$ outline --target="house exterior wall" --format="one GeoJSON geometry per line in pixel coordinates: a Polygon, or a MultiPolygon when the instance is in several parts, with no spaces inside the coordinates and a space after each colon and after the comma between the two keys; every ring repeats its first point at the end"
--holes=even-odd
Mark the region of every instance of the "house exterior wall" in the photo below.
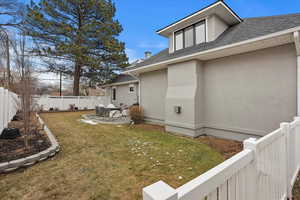
{"type": "Polygon", "coordinates": [[[203,85],[201,84],[203,80],[203,64],[195,59],[191,61],[177,64],[173,65],[168,68],[168,86],[166,98],[165,114],[166,120],[166,130],[170,132],[183,132],[187,135],[194,137],[202,134],[202,130],[204,116],[203,109],[203,85]],[[181,109],[180,113],[175,113],[175,106],[179,106],[181,109]]]}
{"type": "Polygon", "coordinates": [[[169,53],[173,53],[174,51],[174,35],[173,34],[169,36],[169,53]]]}
{"type": "Polygon", "coordinates": [[[288,45],[280,46],[233,56],[202,62],[197,60],[171,65],[168,69],[144,73],[140,75],[141,81],[141,104],[145,111],[146,119],[152,119],[152,122],[165,122],[166,128],[169,132],[179,133],[195,137],[203,133],[220,137],[232,139],[243,140],[250,137],[257,137],[262,136],[271,131],[275,130],[282,121],[291,121],[297,114],[297,59],[294,45],[290,44],[288,45]],[[174,110],[174,106],[182,106],[182,113],[178,115],[174,110]]]}
{"type": "Polygon", "coordinates": [[[204,98],[205,127],[210,127],[205,132],[209,134],[226,137],[226,134],[239,133],[262,136],[271,131],[275,130],[282,121],[291,121],[297,114],[297,86],[296,55],[294,45],[285,45],[277,47],[223,58],[206,62],[204,65],[204,98]]]}
{"type": "Polygon", "coordinates": [[[228,27],[228,25],[222,20],[217,16],[215,15],[213,15],[207,18],[207,35],[208,33],[207,40],[208,42],[213,41],[219,37],[228,27]]]}
{"type": "Polygon", "coordinates": [[[120,104],[126,105],[129,106],[133,105],[133,104],[138,102],[138,83],[133,83],[129,84],[119,85],[108,87],[107,90],[107,96],[109,96],[110,100],[110,102],[114,104],[116,106],[120,106],[120,104]],[[116,100],[114,101],[112,96],[113,94],[112,89],[115,88],[116,88],[116,100]],[[130,92],[129,88],[131,85],[134,86],[134,92],[130,92]]]}
{"type": "Polygon", "coordinates": [[[165,116],[165,99],[167,88],[167,70],[165,69],[163,70],[155,71],[147,73],[141,74],[139,78],[140,78],[141,90],[141,103],[140,103],[144,110],[145,120],[149,122],[160,124],[164,124],[165,116]]]}

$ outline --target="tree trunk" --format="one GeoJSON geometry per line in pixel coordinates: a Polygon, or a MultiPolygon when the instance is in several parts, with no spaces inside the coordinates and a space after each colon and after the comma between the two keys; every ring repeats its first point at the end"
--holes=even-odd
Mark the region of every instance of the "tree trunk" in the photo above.
{"type": "Polygon", "coordinates": [[[74,79],[73,88],[73,96],[79,96],[79,92],[80,78],[81,64],[78,62],[76,62],[75,65],[74,79]]]}

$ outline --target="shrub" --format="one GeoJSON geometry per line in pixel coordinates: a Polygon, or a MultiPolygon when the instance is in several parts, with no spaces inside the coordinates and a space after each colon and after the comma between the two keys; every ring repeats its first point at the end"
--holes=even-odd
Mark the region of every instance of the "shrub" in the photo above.
{"type": "Polygon", "coordinates": [[[143,113],[144,115],[142,107],[138,106],[134,105],[136,106],[131,106],[129,109],[129,113],[131,118],[134,122],[135,123],[139,123],[143,122],[144,117],[143,113]]]}
{"type": "Polygon", "coordinates": [[[75,111],[75,104],[70,104],[69,107],[70,112],[71,111],[75,111]]]}

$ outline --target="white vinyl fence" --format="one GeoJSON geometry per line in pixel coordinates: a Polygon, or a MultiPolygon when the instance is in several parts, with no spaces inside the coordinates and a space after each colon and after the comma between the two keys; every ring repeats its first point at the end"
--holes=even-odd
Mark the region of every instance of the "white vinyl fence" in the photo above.
{"type": "Polygon", "coordinates": [[[79,110],[88,109],[95,109],[95,106],[102,104],[106,105],[108,103],[105,101],[105,97],[99,96],[100,97],[92,96],[43,96],[39,97],[35,96],[33,99],[36,105],[41,109],[41,107],[44,111],[48,111],[51,109],[49,108],[56,109],[57,109],[61,111],[65,111],[70,109],[70,105],[75,105],[79,110]]]}
{"type": "Polygon", "coordinates": [[[253,138],[244,141],[244,150],[238,154],[191,181],[176,189],[171,187],[162,181],[160,181],[143,189],[143,199],[146,200],[233,200],[284,200],[292,197],[292,189],[299,171],[300,161],[300,118],[296,117],[292,123],[282,123],[279,129],[257,140],[253,138]]]}
{"type": "Polygon", "coordinates": [[[7,128],[8,124],[13,118],[16,114],[18,110],[19,106],[19,101],[18,97],[15,93],[8,91],[8,90],[1,87],[0,88],[0,136],[3,130],[3,129],[7,128]]]}

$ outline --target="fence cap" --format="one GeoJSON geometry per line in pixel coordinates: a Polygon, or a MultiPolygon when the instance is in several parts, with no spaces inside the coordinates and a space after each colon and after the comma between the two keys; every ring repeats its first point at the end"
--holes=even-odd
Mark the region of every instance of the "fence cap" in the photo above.
{"type": "Polygon", "coordinates": [[[153,184],[143,189],[143,200],[177,200],[178,198],[178,196],[176,190],[164,182],[163,181],[159,181],[159,182],[153,184]]]}

